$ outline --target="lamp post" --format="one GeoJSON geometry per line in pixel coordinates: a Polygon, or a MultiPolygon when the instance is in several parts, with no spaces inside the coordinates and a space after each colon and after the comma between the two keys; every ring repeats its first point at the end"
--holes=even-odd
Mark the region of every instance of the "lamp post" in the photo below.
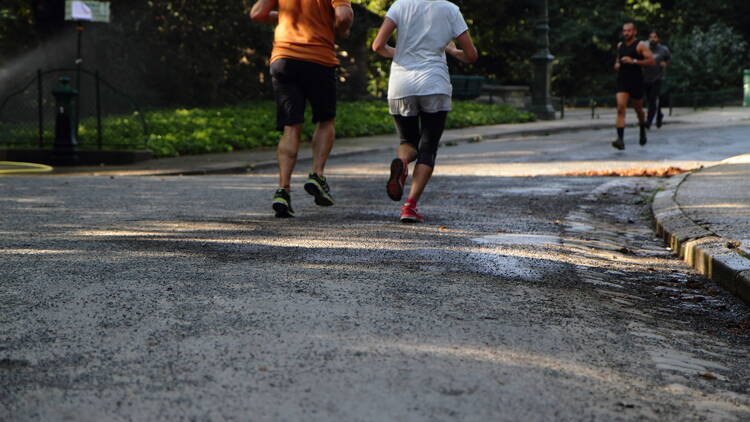
{"type": "Polygon", "coordinates": [[[548,0],[536,0],[537,8],[537,22],[535,31],[536,35],[538,52],[532,57],[534,69],[534,79],[532,93],[532,102],[531,111],[536,114],[539,119],[546,120],[555,120],[555,112],[554,108],[551,104],[551,70],[554,57],[551,53],[549,47],[549,35],[548,0]]]}

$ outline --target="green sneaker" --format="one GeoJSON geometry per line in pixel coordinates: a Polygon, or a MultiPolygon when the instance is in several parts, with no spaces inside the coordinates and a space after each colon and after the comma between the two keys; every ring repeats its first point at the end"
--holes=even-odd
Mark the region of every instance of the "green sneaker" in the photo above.
{"type": "Polygon", "coordinates": [[[310,173],[308,178],[304,186],[304,189],[315,198],[315,204],[321,206],[330,206],[334,205],[334,200],[330,193],[330,189],[325,177],[318,176],[316,173],[310,173]]]}
{"type": "Polygon", "coordinates": [[[291,199],[289,194],[284,188],[280,188],[276,190],[273,199],[272,206],[275,212],[275,217],[280,218],[287,218],[294,217],[294,212],[291,205],[291,199]]]}

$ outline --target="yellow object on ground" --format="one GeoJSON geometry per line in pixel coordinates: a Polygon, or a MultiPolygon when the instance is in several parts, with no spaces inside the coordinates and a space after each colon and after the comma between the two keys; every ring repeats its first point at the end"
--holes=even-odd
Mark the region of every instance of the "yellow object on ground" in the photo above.
{"type": "Polygon", "coordinates": [[[48,165],[33,163],[15,162],[7,161],[0,161],[0,175],[15,174],[42,173],[51,172],[54,168],[48,165]]]}

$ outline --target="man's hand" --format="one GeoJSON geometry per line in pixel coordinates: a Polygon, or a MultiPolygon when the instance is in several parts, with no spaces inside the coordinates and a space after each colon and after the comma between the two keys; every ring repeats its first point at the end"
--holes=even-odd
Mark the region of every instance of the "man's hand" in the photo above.
{"type": "Polygon", "coordinates": [[[632,64],[634,63],[634,59],[632,57],[626,56],[624,57],[623,57],[619,60],[624,64],[632,64]]]}
{"type": "Polygon", "coordinates": [[[341,39],[345,39],[349,38],[350,34],[351,27],[353,23],[353,9],[349,6],[337,6],[335,9],[335,23],[334,28],[337,38],[341,39]]]}
{"type": "Polygon", "coordinates": [[[253,6],[250,12],[250,18],[254,21],[263,23],[274,24],[278,23],[278,12],[274,10],[278,5],[277,0],[258,0],[253,6]]]}

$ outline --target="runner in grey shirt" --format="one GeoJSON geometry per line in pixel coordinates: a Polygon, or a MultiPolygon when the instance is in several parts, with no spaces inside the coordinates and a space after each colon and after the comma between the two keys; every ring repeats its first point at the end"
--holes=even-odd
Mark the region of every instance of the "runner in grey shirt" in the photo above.
{"type": "Polygon", "coordinates": [[[664,102],[666,95],[662,95],[662,89],[664,88],[666,69],[671,59],[671,52],[665,45],[661,44],[659,34],[655,31],[651,31],[649,38],[649,47],[653,54],[656,65],[643,67],[646,94],[648,103],[648,115],[646,125],[649,130],[656,116],[656,124],[657,128],[661,128],[663,121],[663,115],[661,108],[664,102]]]}

